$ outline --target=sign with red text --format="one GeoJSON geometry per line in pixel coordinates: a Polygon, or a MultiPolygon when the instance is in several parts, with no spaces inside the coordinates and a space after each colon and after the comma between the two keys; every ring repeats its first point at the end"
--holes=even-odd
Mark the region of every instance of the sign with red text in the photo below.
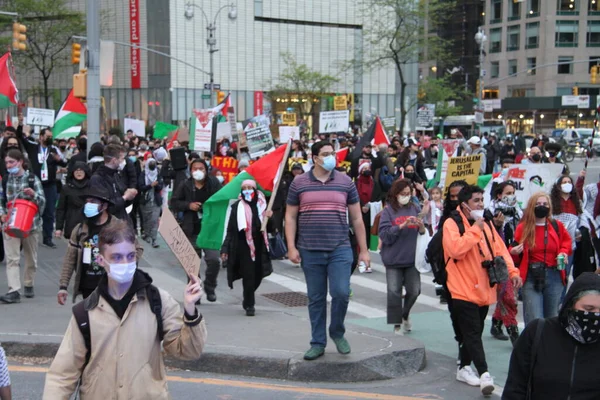
{"type": "Polygon", "coordinates": [[[255,92],[254,93],[254,116],[258,116],[263,114],[264,110],[264,105],[263,107],[264,100],[264,96],[262,91],[257,91],[255,92]]]}
{"type": "MultiPolygon", "coordinates": [[[[133,45],[139,45],[141,36],[140,29],[141,27],[139,13],[139,0],[129,0],[129,14],[130,36],[130,43],[133,45]]],[[[140,48],[135,46],[130,49],[131,89],[137,89],[141,88],[141,52],[140,48]]]]}
{"type": "Polygon", "coordinates": [[[211,160],[211,167],[218,169],[222,172],[224,179],[224,184],[229,183],[238,173],[238,167],[239,163],[238,160],[232,157],[215,156],[211,160]]]}

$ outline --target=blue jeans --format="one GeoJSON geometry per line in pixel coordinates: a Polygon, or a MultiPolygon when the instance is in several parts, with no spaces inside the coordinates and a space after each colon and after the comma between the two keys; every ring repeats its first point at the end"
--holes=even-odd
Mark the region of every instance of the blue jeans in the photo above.
{"type": "Polygon", "coordinates": [[[351,247],[339,247],[330,252],[299,249],[302,261],[301,262],[305,277],[309,302],[308,306],[312,337],[311,346],[325,347],[327,342],[326,332],[327,306],[327,289],[329,277],[329,290],[332,298],[331,309],[331,322],[329,328],[329,336],[335,339],[342,338],[345,333],[344,322],[349,302],[351,267],[353,259],[351,247]]]}
{"type": "Polygon", "coordinates": [[[545,288],[539,292],[534,289],[534,284],[531,273],[528,275],[522,291],[525,325],[536,319],[554,317],[558,315],[559,307],[564,286],[560,275],[560,271],[554,268],[546,268],[545,288]]]}
{"type": "MultiPolygon", "coordinates": [[[[55,183],[44,186],[43,187],[45,199],[45,206],[44,211],[42,216],[43,226],[43,241],[52,240],[54,231],[55,213],[57,198],[58,198],[57,187],[55,183]]],[[[81,212],[77,210],[73,212],[81,212]]]]}
{"type": "MultiPolygon", "coordinates": [[[[572,270],[574,258],[574,254],[568,257],[568,259],[566,267],[566,271],[567,283],[570,278],[572,270]]],[[[567,290],[567,286],[563,286],[563,290],[561,296],[561,303],[562,303],[565,297],[567,290]]],[[[574,249],[573,252],[575,251],[574,249]]]]}

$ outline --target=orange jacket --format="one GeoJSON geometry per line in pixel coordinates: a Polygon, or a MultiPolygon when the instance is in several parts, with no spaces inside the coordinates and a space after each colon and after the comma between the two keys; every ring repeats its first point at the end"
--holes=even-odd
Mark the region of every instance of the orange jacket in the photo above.
{"type": "Polygon", "coordinates": [[[445,258],[450,259],[447,264],[447,285],[453,300],[461,300],[484,306],[496,303],[496,287],[490,287],[487,270],[482,267],[482,261],[491,260],[497,256],[502,256],[505,260],[508,268],[509,278],[519,276],[519,272],[515,267],[512,259],[502,239],[494,229],[490,229],[489,224],[485,224],[484,228],[493,250],[495,254],[491,255],[482,230],[476,225],[471,226],[463,213],[459,209],[465,228],[465,234],[461,236],[456,222],[451,218],[445,221],[443,227],[443,246],[445,258]],[[480,253],[480,248],[483,253],[484,259],[480,253]]]}

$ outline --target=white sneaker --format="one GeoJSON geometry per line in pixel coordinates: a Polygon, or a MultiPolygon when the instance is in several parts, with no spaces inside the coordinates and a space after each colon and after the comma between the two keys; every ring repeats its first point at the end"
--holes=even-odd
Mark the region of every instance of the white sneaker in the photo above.
{"type": "Polygon", "coordinates": [[[408,333],[412,331],[412,325],[410,321],[410,319],[405,319],[404,318],[402,326],[403,324],[404,333],[408,333]]]}
{"type": "Polygon", "coordinates": [[[366,267],[365,273],[371,273],[373,272],[370,266],[366,267]]]}
{"type": "Polygon", "coordinates": [[[493,379],[489,373],[490,372],[486,372],[480,376],[480,385],[481,391],[484,396],[489,396],[491,395],[495,388],[493,379]]]}
{"type": "Polygon", "coordinates": [[[456,378],[458,381],[466,383],[471,386],[479,386],[483,387],[480,381],[480,379],[475,373],[470,366],[466,366],[461,369],[457,369],[457,373],[456,378]]]}
{"type": "Polygon", "coordinates": [[[401,336],[405,335],[404,334],[402,331],[402,325],[395,325],[394,328],[394,334],[401,336]]]}

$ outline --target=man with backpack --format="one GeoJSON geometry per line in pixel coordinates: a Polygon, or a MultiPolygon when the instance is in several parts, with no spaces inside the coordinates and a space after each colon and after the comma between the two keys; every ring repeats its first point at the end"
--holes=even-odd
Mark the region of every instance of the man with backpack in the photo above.
{"type": "Polygon", "coordinates": [[[456,211],[462,220],[464,233],[459,227],[454,217],[447,219],[443,226],[443,245],[446,262],[447,284],[452,300],[452,305],[462,338],[463,342],[460,348],[460,363],[457,373],[457,380],[473,386],[479,386],[483,395],[490,396],[494,389],[493,379],[489,373],[482,341],[483,328],[490,304],[496,304],[496,292],[495,279],[502,275],[498,271],[502,270],[512,281],[516,289],[522,287],[522,280],[502,239],[488,220],[484,219],[483,189],[473,185],[466,185],[458,195],[459,206],[456,211]],[[478,375],[473,371],[469,365],[474,362],[478,375]]]}
{"type": "Polygon", "coordinates": [[[98,286],[88,298],[73,307],[73,314],[61,345],[46,376],[43,400],[68,400],[74,392],[79,391],[80,398],[101,400],[114,398],[125,399],[169,399],[162,348],[167,355],[186,360],[194,360],[199,358],[205,345],[207,334],[205,322],[194,305],[203,294],[199,277],[189,275],[190,280],[185,289],[183,298],[184,314],[175,299],[167,292],[154,286],[150,276],[137,268],[135,231],[127,222],[119,220],[107,226],[100,232],[98,240],[99,253],[97,261],[106,271],[98,286]]]}

